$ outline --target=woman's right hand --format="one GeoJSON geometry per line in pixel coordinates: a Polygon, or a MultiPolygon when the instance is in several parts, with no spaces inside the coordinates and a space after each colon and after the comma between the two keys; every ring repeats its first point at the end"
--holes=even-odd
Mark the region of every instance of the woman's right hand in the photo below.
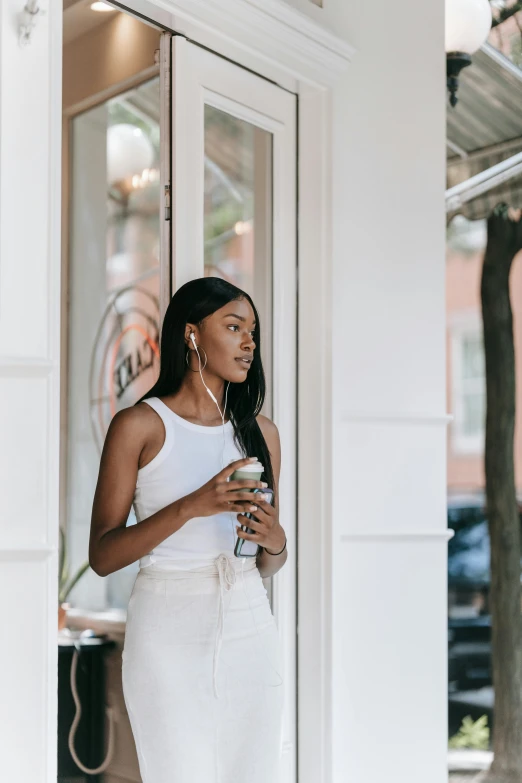
{"type": "Polygon", "coordinates": [[[244,513],[250,510],[253,498],[251,492],[245,492],[245,490],[257,488],[267,488],[267,483],[252,479],[246,479],[227,481],[233,472],[252,462],[252,458],[245,458],[232,462],[209,481],[197,490],[184,497],[189,518],[209,516],[224,512],[244,513]]]}

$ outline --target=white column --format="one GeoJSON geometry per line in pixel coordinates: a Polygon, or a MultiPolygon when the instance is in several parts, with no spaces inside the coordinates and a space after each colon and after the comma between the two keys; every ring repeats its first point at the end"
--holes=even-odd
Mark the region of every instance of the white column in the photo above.
{"type": "Polygon", "coordinates": [[[353,29],[357,54],[348,73],[335,87],[333,113],[333,208],[334,212],[333,363],[333,612],[332,617],[333,783],[442,783],[446,778],[446,478],[444,234],[445,126],[444,3],[376,0],[358,5],[357,14],[349,16],[338,1],[328,13],[337,26],[353,29]]]}
{"type": "Polygon", "coordinates": [[[59,197],[61,125],[61,4],[56,0],[46,3],[47,15],[40,19],[28,48],[18,47],[18,21],[24,0],[0,0],[0,473],[0,613],[2,628],[0,651],[0,710],[2,779],[35,783],[56,780],[57,636],[58,451],[59,425],[60,230],[59,197]],[[49,193],[55,192],[54,209],[49,193]]]}

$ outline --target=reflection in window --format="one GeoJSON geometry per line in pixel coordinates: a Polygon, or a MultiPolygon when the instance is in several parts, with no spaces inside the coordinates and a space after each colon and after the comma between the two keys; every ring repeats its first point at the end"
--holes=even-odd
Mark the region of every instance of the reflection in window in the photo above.
{"type": "MultiPolygon", "coordinates": [[[[256,253],[255,232],[268,234],[271,226],[269,182],[271,175],[271,134],[231,115],[207,105],[205,109],[205,199],[204,214],[205,274],[223,277],[254,295],[254,264],[256,253]]],[[[258,257],[258,264],[264,260],[258,257]]]]}
{"type": "MultiPolygon", "coordinates": [[[[159,79],[155,79],[76,117],[72,123],[72,136],[69,262],[68,379],[67,525],[70,532],[74,560],[83,561],[87,555],[92,501],[98,473],[101,450],[109,423],[116,412],[133,404],[154,382],[158,373],[159,297],[159,79]]],[[[125,607],[137,568],[137,562],[102,580],[91,572],[77,586],[74,599],[86,608],[125,607]]],[[[136,522],[132,513],[129,523],[136,522]]]]}
{"type": "Polygon", "coordinates": [[[258,310],[262,327],[261,353],[267,381],[267,395],[262,412],[271,417],[272,395],[272,142],[272,133],[206,104],[204,116],[204,150],[205,158],[204,207],[204,252],[205,276],[218,276],[246,291],[253,299],[258,310]]]}

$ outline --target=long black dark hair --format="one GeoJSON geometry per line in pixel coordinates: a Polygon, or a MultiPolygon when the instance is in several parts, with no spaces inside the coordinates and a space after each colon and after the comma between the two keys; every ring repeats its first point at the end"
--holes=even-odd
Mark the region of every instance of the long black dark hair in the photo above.
{"type": "Polygon", "coordinates": [[[203,320],[231,301],[246,299],[250,302],[255,315],[256,323],[254,334],[256,348],[246,381],[239,383],[229,382],[227,404],[228,413],[233,425],[236,444],[245,457],[255,455],[265,468],[262,478],[275,491],[273,470],[269,450],[256,418],[262,409],[266,392],[266,383],[261,358],[261,330],[259,316],[251,297],[243,290],[220,278],[214,277],[204,277],[192,280],[181,286],[173,296],[166,311],[161,330],[160,349],[160,370],[158,380],[135,404],[154,396],[160,397],[177,393],[188,370],[186,356],[189,351],[185,341],[185,331],[187,323],[200,326],[203,320]]]}

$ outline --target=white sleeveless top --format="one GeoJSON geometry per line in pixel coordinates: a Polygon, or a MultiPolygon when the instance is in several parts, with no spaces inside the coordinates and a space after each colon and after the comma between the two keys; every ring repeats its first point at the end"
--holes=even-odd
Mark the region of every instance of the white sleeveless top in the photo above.
{"type": "MultiPolygon", "coordinates": [[[[225,447],[223,443],[223,425],[207,426],[192,423],[179,416],[157,397],[142,400],[153,408],[163,421],[166,435],[162,448],[150,462],[138,471],[133,505],[138,523],[178,499],[196,490],[206,483],[231,461],[241,459],[243,455],[234,442],[234,429],[231,421],[224,423],[225,447]]],[[[192,518],[138,561],[141,568],[154,564],[178,568],[191,568],[196,560],[204,564],[213,560],[222,552],[233,558],[236,539],[237,512],[224,512],[209,516],[192,518]]]]}

